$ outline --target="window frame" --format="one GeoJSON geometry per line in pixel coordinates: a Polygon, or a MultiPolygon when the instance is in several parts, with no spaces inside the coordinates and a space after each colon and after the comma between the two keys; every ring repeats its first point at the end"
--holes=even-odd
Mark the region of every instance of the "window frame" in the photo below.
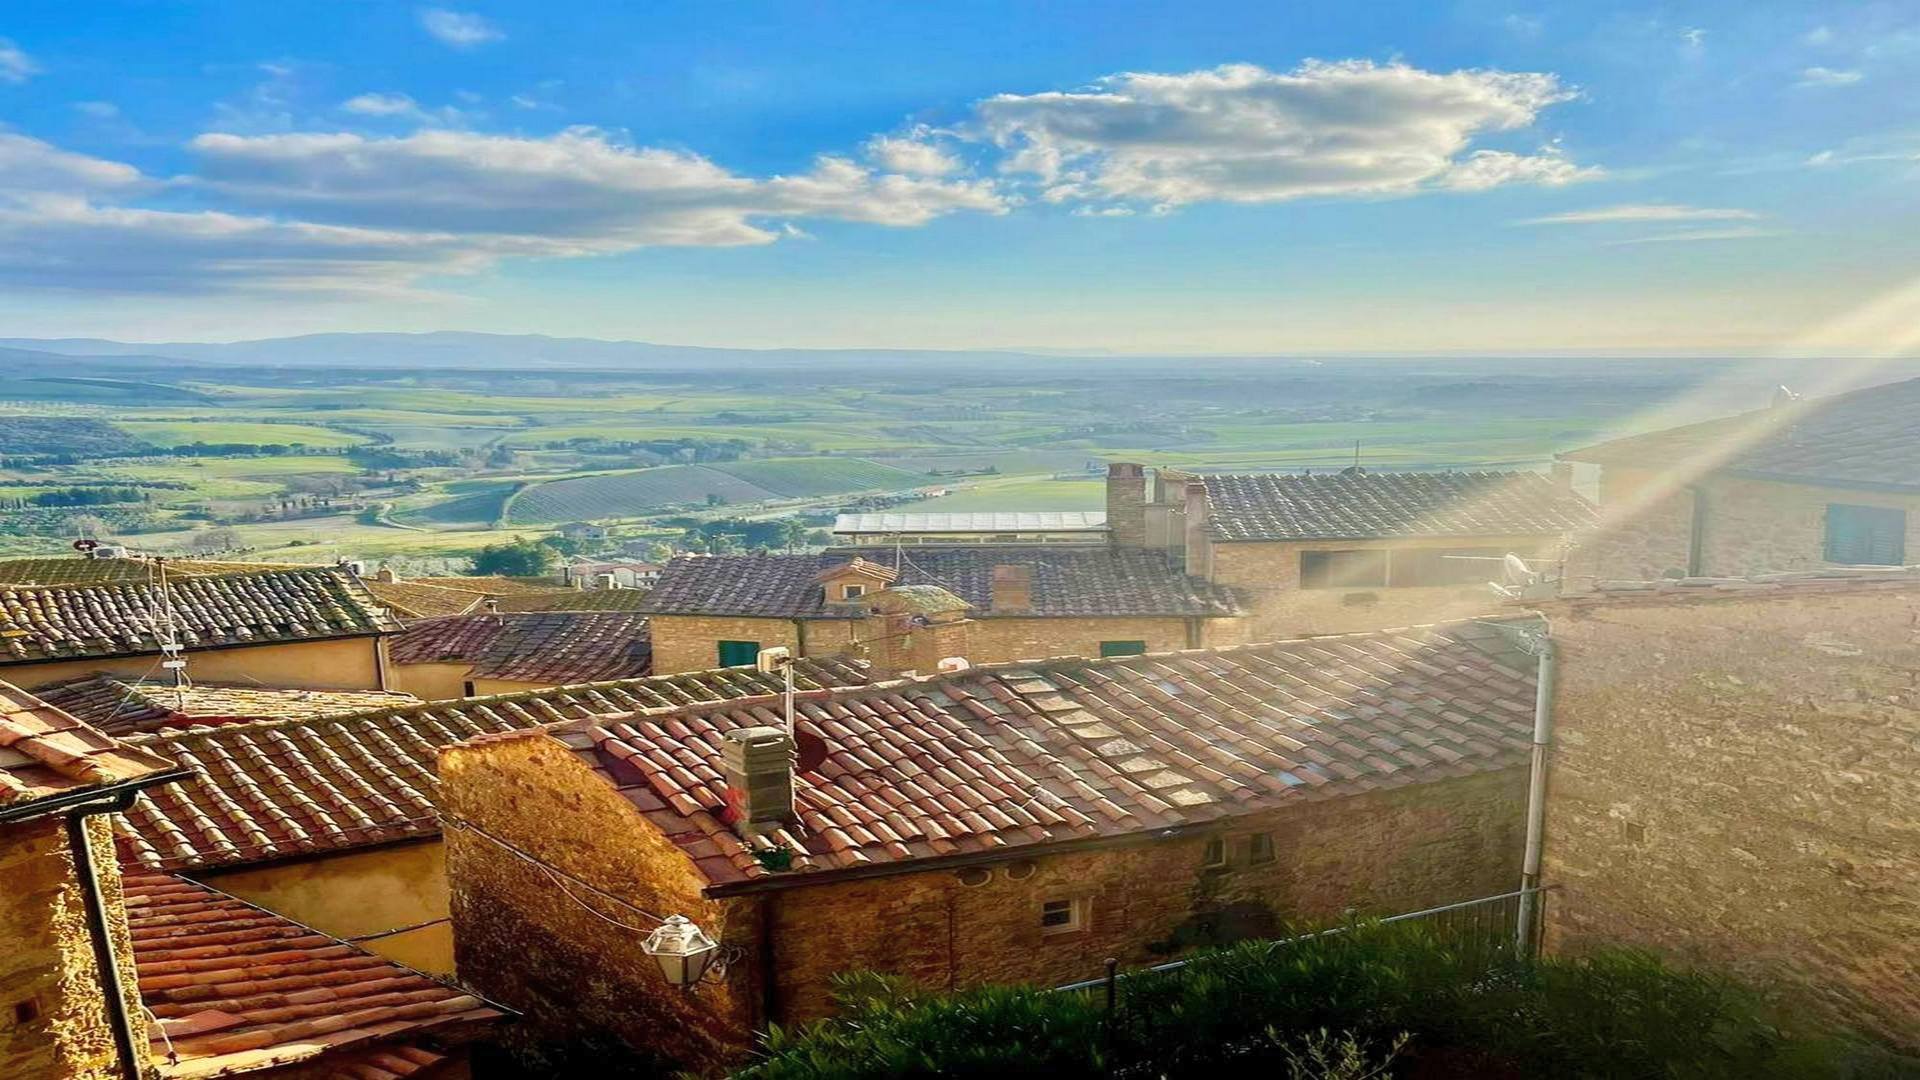
{"type": "Polygon", "coordinates": [[[1099,655],[1103,658],[1114,658],[1144,655],[1148,652],[1147,642],[1142,639],[1118,639],[1114,640],[1104,640],[1099,643],[1099,655]]]}
{"type": "Polygon", "coordinates": [[[1202,852],[1201,868],[1205,870],[1225,868],[1229,862],[1227,845],[1225,836],[1215,836],[1207,839],[1202,852]]]}
{"type": "Polygon", "coordinates": [[[866,585],[862,583],[842,583],[842,599],[854,599],[864,596],[866,592],[866,585]]]}
{"type": "Polygon", "coordinates": [[[1340,591],[1345,590],[1365,590],[1390,587],[1391,577],[1389,548],[1330,548],[1302,550],[1298,552],[1299,587],[1304,590],[1340,591]],[[1366,580],[1348,580],[1335,574],[1335,563],[1342,560],[1350,563],[1377,562],[1377,574],[1370,574],[1366,580]]]}
{"type": "Polygon", "coordinates": [[[1090,903],[1086,897],[1057,897],[1042,900],[1039,917],[1039,926],[1043,936],[1061,935],[1082,932],[1088,928],[1090,903]],[[1066,921],[1051,924],[1046,921],[1053,910],[1064,910],[1066,921]]]}
{"type": "Polygon", "coordinates": [[[1823,561],[1840,565],[1887,566],[1905,565],[1905,537],[1909,526],[1908,511],[1904,508],[1865,504],[1827,503],[1823,525],[1823,561]],[[1885,544],[1885,555],[1876,554],[1874,547],[1885,544]]]}
{"type": "Polygon", "coordinates": [[[1263,866],[1277,862],[1277,853],[1273,834],[1269,832],[1250,833],[1246,838],[1246,857],[1248,866],[1263,866]]]}
{"type": "Polygon", "coordinates": [[[757,663],[759,653],[762,649],[761,642],[731,639],[719,639],[716,643],[716,654],[717,666],[723,668],[749,666],[757,663]],[[729,646],[737,656],[742,646],[750,648],[751,653],[745,661],[728,662],[729,646]]]}

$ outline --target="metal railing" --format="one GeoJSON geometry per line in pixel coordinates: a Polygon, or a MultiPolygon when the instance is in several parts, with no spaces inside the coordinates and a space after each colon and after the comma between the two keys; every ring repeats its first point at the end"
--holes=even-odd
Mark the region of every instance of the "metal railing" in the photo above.
{"type": "MultiPolygon", "coordinates": [[[[1530,957],[1538,953],[1548,894],[1559,886],[1547,886],[1504,893],[1375,919],[1370,919],[1267,942],[1269,950],[1279,951],[1295,943],[1348,932],[1359,925],[1419,922],[1432,928],[1435,935],[1450,943],[1483,950],[1488,961],[1517,954],[1530,957]],[[1524,912],[1528,923],[1524,928],[1519,924],[1524,912]]],[[[1120,980],[1136,976],[1177,971],[1209,961],[1209,955],[1202,955],[1122,972],[1116,959],[1108,958],[1103,976],[1052,988],[1056,992],[1086,992],[1104,989],[1108,1009],[1113,1008],[1120,980]]]]}

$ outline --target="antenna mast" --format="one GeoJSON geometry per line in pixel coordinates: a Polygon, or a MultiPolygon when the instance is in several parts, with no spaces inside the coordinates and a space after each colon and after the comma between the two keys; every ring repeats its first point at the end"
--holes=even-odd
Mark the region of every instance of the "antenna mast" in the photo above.
{"type": "Polygon", "coordinates": [[[163,658],[161,667],[172,672],[177,710],[185,711],[185,690],[189,684],[186,672],[187,663],[178,635],[164,559],[156,556],[153,563],[157,572],[161,606],[160,628],[162,640],[160,647],[163,658]]]}

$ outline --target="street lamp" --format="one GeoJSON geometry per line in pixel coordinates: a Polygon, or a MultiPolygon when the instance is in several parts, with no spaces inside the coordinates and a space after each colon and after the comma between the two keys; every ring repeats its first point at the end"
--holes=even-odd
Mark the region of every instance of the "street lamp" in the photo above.
{"type": "Polygon", "coordinates": [[[678,914],[667,917],[642,943],[642,949],[659,965],[669,984],[685,989],[692,987],[707,971],[720,948],[698,925],[678,914]]]}

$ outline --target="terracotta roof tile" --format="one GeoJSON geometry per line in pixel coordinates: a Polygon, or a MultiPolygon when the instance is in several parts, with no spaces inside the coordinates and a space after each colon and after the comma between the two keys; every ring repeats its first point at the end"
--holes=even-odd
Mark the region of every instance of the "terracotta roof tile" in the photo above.
{"type": "MultiPolygon", "coordinates": [[[[796,778],[797,827],[774,835],[794,852],[797,873],[816,873],[916,858],[1124,834],[1211,821],[1291,802],[1517,766],[1526,761],[1532,725],[1532,676],[1505,634],[1482,621],[1325,638],[1107,660],[1077,659],[980,667],[963,673],[804,693],[796,704],[796,727],[826,743],[823,765],[796,778]],[[1427,751],[1414,760],[1383,754],[1417,729],[1427,751]]],[[[625,718],[592,718],[548,730],[617,788],[668,804],[644,815],[685,848],[715,886],[768,877],[754,853],[769,841],[742,842],[721,820],[719,749],[725,730],[778,721],[778,699],[770,697],[661,710],[625,718]]]]}
{"type": "Polygon", "coordinates": [[[366,712],[379,708],[404,707],[419,701],[413,695],[395,692],[359,690],[308,690],[197,684],[181,688],[158,682],[139,682],[104,673],[37,688],[37,696],[112,735],[129,735],[266,719],[306,719],[366,712]]]}
{"type": "Polygon", "coordinates": [[[460,615],[416,622],[391,642],[391,659],[398,664],[459,662],[471,664],[470,675],[481,678],[560,684],[642,677],[650,672],[651,650],[645,616],[622,612],[541,612],[460,615]]]}
{"type": "Polygon", "coordinates": [[[1585,500],[1534,472],[1469,472],[1383,473],[1349,469],[1335,473],[1218,475],[1201,476],[1208,497],[1208,529],[1220,541],[1270,541],[1412,537],[1545,536],[1567,533],[1593,523],[1595,511],[1585,500]]]}
{"type": "Polygon", "coordinates": [[[117,740],[27,692],[0,681],[0,807],[12,809],[26,806],[38,800],[121,784],[168,771],[175,763],[150,751],[117,740]]]}
{"type": "MultiPolygon", "coordinates": [[[[991,587],[996,566],[1020,566],[1029,570],[1031,607],[1015,613],[1024,616],[1228,616],[1241,613],[1241,600],[1233,590],[1184,574],[1162,553],[1127,549],[1001,546],[978,548],[918,548],[903,556],[895,586],[937,585],[972,605],[975,617],[995,617],[991,587]]],[[[851,618],[863,613],[858,605],[828,604],[818,575],[859,557],[891,569],[896,555],[892,549],[838,549],[816,554],[765,553],[735,556],[678,556],[667,565],[639,610],[657,614],[695,614],[798,618],[851,618]]]]}
{"type": "MultiPolygon", "coordinates": [[[[176,760],[196,774],[166,789],[146,793],[121,820],[122,857],[147,868],[173,870],[239,865],[310,852],[343,850],[438,834],[433,798],[439,749],[482,735],[519,731],[586,717],[627,715],[642,710],[774,693],[780,681],[744,667],[569,686],[505,695],[426,703],[347,716],[236,725],[130,737],[129,744],[176,760]]],[[[867,665],[849,661],[808,659],[796,665],[796,685],[807,688],[866,683],[867,665]]]]}
{"type": "MultiPolygon", "coordinates": [[[[109,559],[78,556],[65,556],[0,560],[0,583],[26,585],[141,583],[149,581],[155,573],[153,560],[139,557],[109,559]]],[[[165,561],[168,576],[191,577],[253,572],[289,568],[284,564],[219,562],[187,558],[174,558],[165,561]]]]}
{"type": "Polygon", "coordinates": [[[363,584],[381,602],[403,618],[422,618],[461,614],[480,608],[487,598],[485,594],[415,582],[384,582],[366,579],[363,584]]]}
{"type": "MultiPolygon", "coordinates": [[[[180,642],[189,648],[321,639],[398,631],[400,627],[350,573],[329,566],[170,579],[171,611],[180,642]]],[[[0,585],[0,664],[158,653],[162,637],[160,629],[165,605],[158,585],[144,582],[36,587],[0,585]]]]}
{"type": "Polygon", "coordinates": [[[153,1051],[166,1078],[224,1076],[324,1058],[339,1077],[405,1077],[440,1058],[413,1043],[426,1038],[458,1040],[504,1014],[463,991],[210,888],[171,875],[129,871],[123,882],[141,998],[156,1020],[153,1051]]]}

